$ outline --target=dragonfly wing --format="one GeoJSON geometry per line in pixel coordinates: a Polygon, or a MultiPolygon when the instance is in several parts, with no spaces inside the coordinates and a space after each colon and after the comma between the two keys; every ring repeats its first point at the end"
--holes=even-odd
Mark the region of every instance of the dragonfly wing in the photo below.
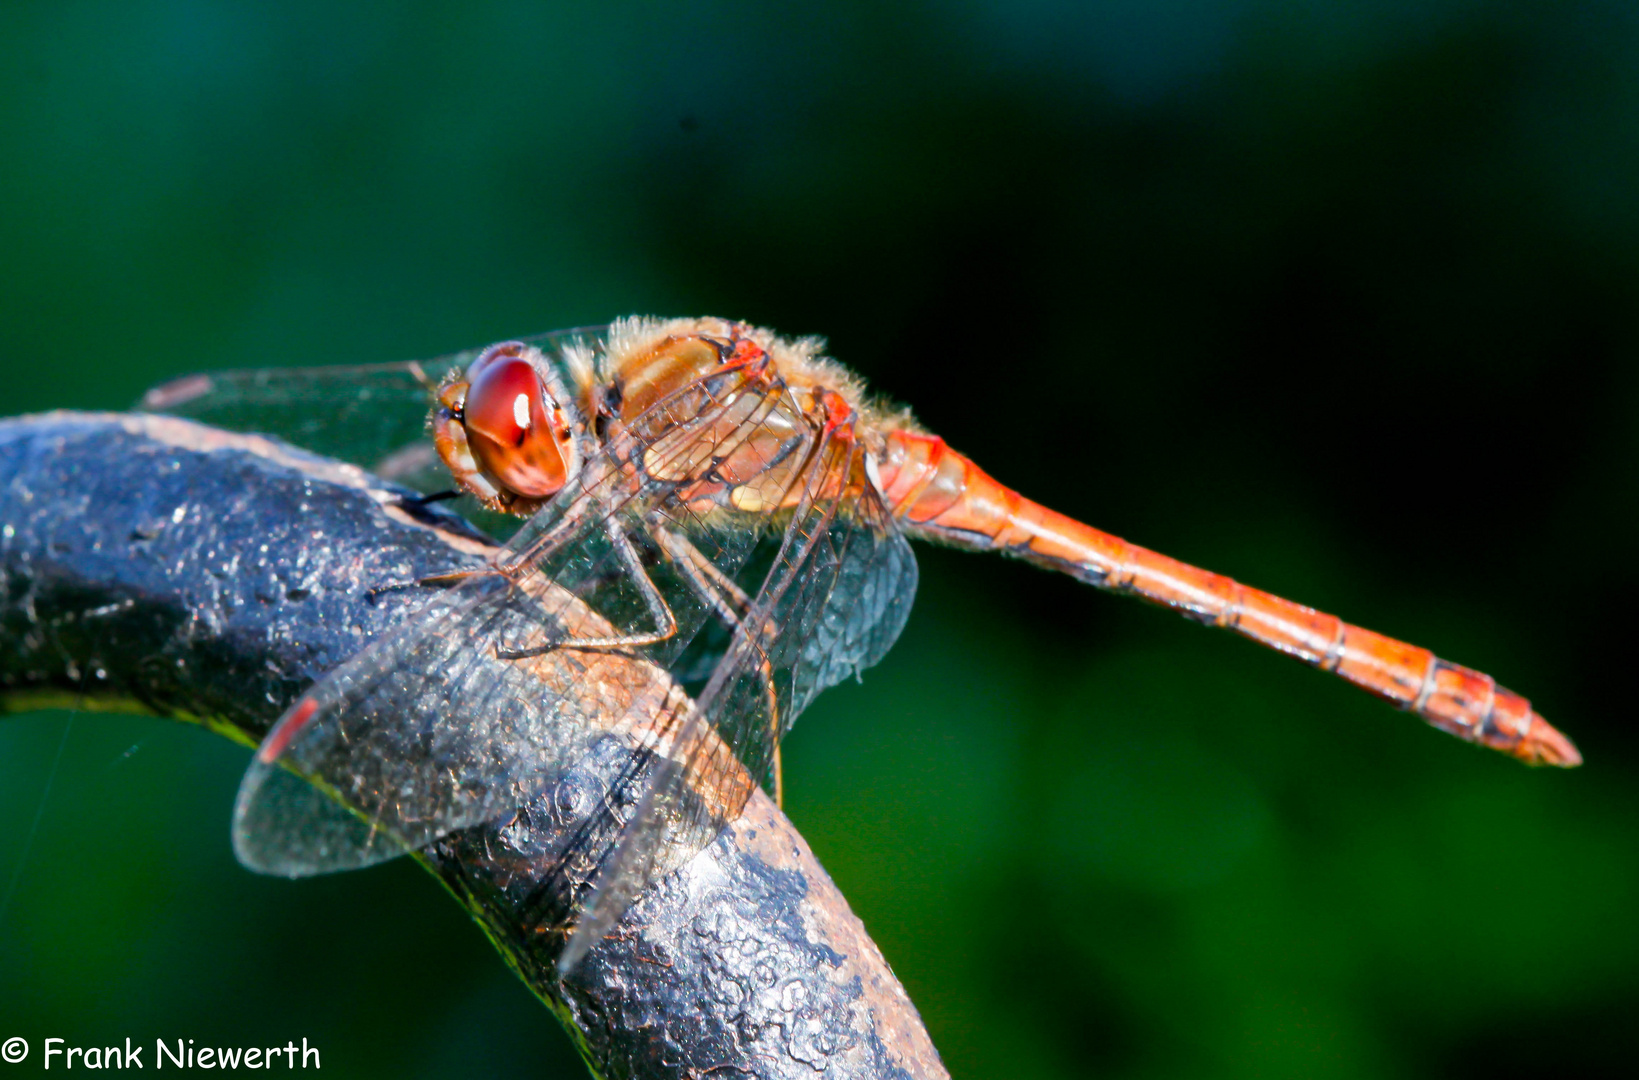
{"type": "MultiPolygon", "coordinates": [[[[588,464],[573,497],[547,505],[514,536],[491,571],[433,596],[405,627],[377,640],[304,694],[268,735],[242,785],[235,813],[235,848],[246,866],[293,877],[367,865],[511,810],[546,789],[607,734],[664,754],[670,751],[687,700],[666,670],[712,612],[709,603],[655,551],[639,550],[654,519],[685,520],[671,481],[632,479],[631,454],[664,471],[670,459],[639,438],[624,448],[612,446],[588,464]],[[675,632],[658,636],[654,597],[662,600],[675,632]]],[[[729,373],[716,381],[717,401],[671,430],[708,432],[724,454],[755,432],[768,408],[735,393],[745,376],[729,373]]],[[[757,536],[744,530],[695,530],[711,557],[731,575],[752,549],[757,536]]]]}
{"type": "Polygon", "coordinates": [[[918,579],[914,553],[873,485],[865,477],[862,449],[853,440],[821,439],[812,473],[805,480],[806,492],[779,539],[779,545],[752,609],[698,701],[753,775],[766,779],[778,741],[818,693],[878,662],[896,640],[909,615],[918,579]]]}
{"type": "MultiPolygon", "coordinates": [[[[430,360],[375,364],[226,370],[182,376],[148,390],[137,405],[137,410],[179,416],[234,431],[277,435],[305,449],[356,464],[410,487],[426,491],[449,486],[449,473],[439,466],[425,429],[434,389],[450,371],[465,369],[482,351],[473,349],[430,360]]],[[[601,342],[607,328],[595,327],[551,332],[524,339],[552,357],[573,341],[601,342]]]]}
{"type": "Polygon", "coordinates": [[[626,746],[633,762],[576,849],[577,868],[602,865],[597,894],[566,958],[596,939],[641,888],[698,852],[745,804],[790,722],[819,690],[879,658],[902,627],[915,583],[915,561],[869,482],[858,443],[812,423],[787,392],[743,371],[726,368],[657,403],[583,468],[571,497],[553,501],[512,537],[492,575],[474,577],[432,599],[409,624],[375,643],[310,690],[269,734],[242,786],[235,816],[235,849],[249,866],[276,874],[303,875],[369,864],[510,811],[543,792],[612,736],[626,746]],[[761,576],[696,707],[667,671],[681,662],[696,631],[723,611],[723,601],[682,568],[663,533],[684,536],[720,581],[761,576]],[[802,490],[765,500],[788,524],[772,531],[770,514],[724,512],[751,487],[741,466],[749,459],[802,490]],[[653,597],[661,597],[677,632],[641,638],[644,619],[655,629],[653,597]],[[760,543],[774,550],[765,563],[750,561],[760,543]]]}
{"type": "Polygon", "coordinates": [[[674,752],[660,762],[558,965],[566,973],[603,937],[642,889],[684,863],[705,846],[740,812],[751,793],[751,779],[766,780],[779,739],[818,692],[880,660],[905,626],[918,579],[914,555],[873,485],[866,481],[861,450],[855,442],[817,433],[810,449],[812,464],[800,478],[806,489],[782,534],[767,576],[698,701],[698,707],[673,739],[674,752]]]}
{"type": "Polygon", "coordinates": [[[494,818],[555,783],[601,737],[650,719],[661,724],[673,690],[662,668],[606,653],[555,648],[521,661],[503,660],[496,650],[546,646],[563,637],[603,632],[608,625],[570,592],[532,589],[498,574],[472,578],[428,603],[412,623],[350,660],[307,693],[266,739],[242,784],[234,815],[234,843],[241,862],[262,872],[298,876],[364,866],[415,849],[453,830],[494,818]]]}
{"type": "Polygon", "coordinates": [[[476,356],[475,352],[436,361],[278,369],[232,370],[190,375],[153,387],[138,404],[140,410],[184,417],[229,430],[278,435],[303,448],[369,468],[417,442],[426,440],[425,426],[432,395],[431,390],[446,373],[476,356]]]}

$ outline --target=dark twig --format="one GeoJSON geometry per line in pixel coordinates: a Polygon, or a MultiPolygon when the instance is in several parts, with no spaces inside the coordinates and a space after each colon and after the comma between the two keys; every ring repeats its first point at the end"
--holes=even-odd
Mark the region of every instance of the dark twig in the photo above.
{"type": "MultiPolygon", "coordinates": [[[[254,744],[302,689],[411,611],[423,599],[415,589],[369,593],[373,586],[481,564],[489,544],[456,518],[355,469],[275,443],[165,418],[60,413],[0,422],[0,712],[73,702],[84,686],[86,706],[194,720],[243,743],[254,744]]],[[[451,835],[418,856],[458,896],[539,996],[564,1020],[593,1070],[600,1076],[946,1077],[911,1002],[798,833],[761,792],[710,847],[646,894],[564,983],[554,975],[565,912],[541,870],[577,827],[572,796],[624,764],[606,754],[505,820],[451,835]]]]}

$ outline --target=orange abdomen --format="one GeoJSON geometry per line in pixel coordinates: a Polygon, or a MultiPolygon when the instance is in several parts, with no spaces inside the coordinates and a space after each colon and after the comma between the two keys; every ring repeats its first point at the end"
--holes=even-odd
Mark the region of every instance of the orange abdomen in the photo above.
{"type": "Polygon", "coordinates": [[[1000,550],[1113,591],[1128,593],[1178,610],[1194,619],[1226,628],[1341,677],[1416,714],[1447,732],[1510,754],[1530,764],[1578,765],[1582,759],[1574,746],[1530,707],[1524,698],[1500,686],[1488,675],[1439,659],[1433,653],[1138,546],[1052,511],[1000,484],[937,437],[901,430],[889,432],[878,475],[887,504],[914,535],[959,546],[1000,550]]]}

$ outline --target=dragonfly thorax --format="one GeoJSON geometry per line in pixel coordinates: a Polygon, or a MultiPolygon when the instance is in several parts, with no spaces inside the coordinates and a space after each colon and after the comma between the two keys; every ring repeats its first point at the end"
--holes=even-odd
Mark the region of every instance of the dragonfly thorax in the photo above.
{"type": "Polygon", "coordinates": [[[732,345],[699,334],[664,337],[651,348],[641,349],[614,359],[611,365],[620,416],[625,421],[640,416],[653,406],[721,367],[732,345]]]}

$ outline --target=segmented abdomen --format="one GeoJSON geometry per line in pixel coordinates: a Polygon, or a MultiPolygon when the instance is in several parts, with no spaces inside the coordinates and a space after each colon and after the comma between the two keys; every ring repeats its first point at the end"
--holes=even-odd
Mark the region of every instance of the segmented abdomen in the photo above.
{"type": "Polygon", "coordinates": [[[1418,715],[1450,734],[1506,752],[1531,764],[1576,765],[1582,760],[1574,746],[1530,707],[1528,700],[1496,684],[1489,675],[1442,660],[1427,650],[1348,623],[1343,620],[1124,541],[1033,502],[996,481],[937,437],[899,429],[888,433],[877,476],[886,502],[914,535],[964,547],[999,550],[1072,575],[1098,587],[1131,594],[1175,609],[1199,621],[1231,629],[1253,640],[1335,674],[1418,715]]]}

